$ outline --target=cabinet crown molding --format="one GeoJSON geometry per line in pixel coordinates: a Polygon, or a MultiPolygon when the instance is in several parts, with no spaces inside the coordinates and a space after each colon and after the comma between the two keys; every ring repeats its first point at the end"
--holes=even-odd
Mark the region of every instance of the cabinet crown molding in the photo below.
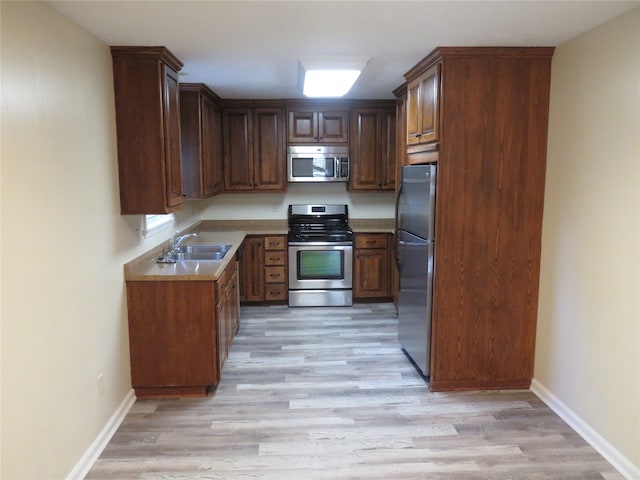
{"type": "Polygon", "coordinates": [[[183,66],[183,64],[170,50],[163,46],[152,46],[148,47],[132,46],[110,46],[112,57],[120,56],[137,57],[161,60],[172,68],[177,72],[181,70],[183,66]]]}
{"type": "Polygon", "coordinates": [[[449,58],[489,56],[496,58],[501,57],[550,57],[554,54],[555,47],[437,47],[408,71],[404,74],[405,80],[410,81],[439,60],[449,58]]]}

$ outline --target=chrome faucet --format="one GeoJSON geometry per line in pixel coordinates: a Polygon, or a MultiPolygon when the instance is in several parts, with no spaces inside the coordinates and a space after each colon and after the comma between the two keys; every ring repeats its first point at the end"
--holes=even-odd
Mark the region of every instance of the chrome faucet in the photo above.
{"type": "Polygon", "coordinates": [[[176,234],[171,237],[169,247],[169,253],[174,254],[172,253],[177,253],[182,244],[187,238],[192,237],[196,238],[199,236],[195,233],[186,234],[179,236],[175,237],[180,232],[176,232],[176,234]]]}

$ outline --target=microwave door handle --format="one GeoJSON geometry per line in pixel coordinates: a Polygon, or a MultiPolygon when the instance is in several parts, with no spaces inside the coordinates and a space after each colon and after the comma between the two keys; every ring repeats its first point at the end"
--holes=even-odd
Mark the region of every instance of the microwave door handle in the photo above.
{"type": "Polygon", "coordinates": [[[340,157],[336,156],[334,156],[334,165],[335,163],[334,172],[334,178],[338,179],[339,178],[341,173],[340,168],[340,157]]]}

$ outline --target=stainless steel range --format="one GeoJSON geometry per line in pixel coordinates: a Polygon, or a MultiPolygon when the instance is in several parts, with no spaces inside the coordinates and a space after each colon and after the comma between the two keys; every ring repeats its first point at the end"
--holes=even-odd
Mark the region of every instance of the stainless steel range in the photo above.
{"type": "Polygon", "coordinates": [[[289,205],[288,215],[289,307],[311,306],[352,306],[353,233],[348,224],[348,205],[329,205],[289,205]]]}

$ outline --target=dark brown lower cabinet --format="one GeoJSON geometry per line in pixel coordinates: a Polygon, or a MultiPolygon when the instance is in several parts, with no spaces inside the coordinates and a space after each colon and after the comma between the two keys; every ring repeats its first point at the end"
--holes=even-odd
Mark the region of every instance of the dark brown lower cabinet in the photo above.
{"type": "Polygon", "coordinates": [[[287,240],[285,235],[252,235],[245,237],[243,244],[241,260],[241,277],[240,281],[241,289],[241,302],[272,302],[286,301],[288,297],[287,274],[287,240]]]}
{"type": "Polygon", "coordinates": [[[390,253],[389,246],[391,242],[387,233],[361,234],[356,233],[355,237],[353,275],[353,295],[354,299],[386,298],[391,296],[391,274],[389,260],[390,253]]]}
{"type": "Polygon", "coordinates": [[[138,397],[160,397],[205,396],[211,387],[219,383],[228,350],[238,326],[239,303],[237,285],[237,263],[232,261],[218,281],[126,281],[128,310],[132,385],[138,397]]]}

